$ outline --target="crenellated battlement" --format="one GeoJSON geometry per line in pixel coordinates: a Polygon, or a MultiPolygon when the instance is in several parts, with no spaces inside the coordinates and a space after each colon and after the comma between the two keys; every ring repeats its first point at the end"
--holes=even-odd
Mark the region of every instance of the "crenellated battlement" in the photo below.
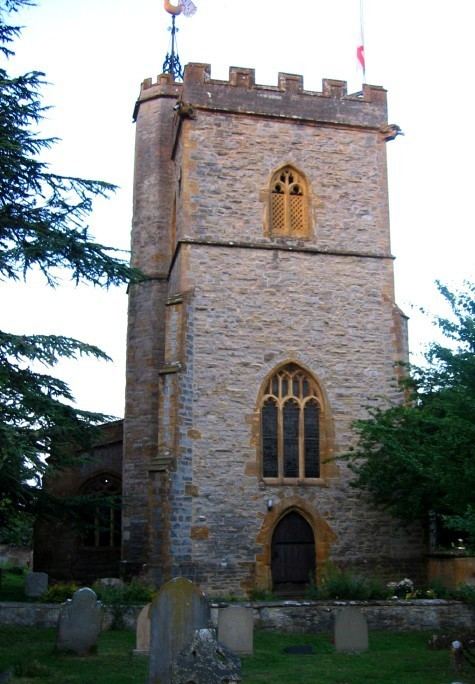
{"type": "Polygon", "coordinates": [[[251,68],[230,67],[228,81],[211,78],[211,65],[202,63],[190,63],[185,68],[183,83],[175,82],[170,74],[160,74],[155,82],[148,78],[143,82],[138,105],[142,102],[159,97],[175,97],[193,105],[197,109],[205,109],[255,115],[297,119],[370,127],[379,127],[387,122],[386,90],[380,86],[364,84],[360,93],[347,94],[347,82],[333,79],[323,79],[321,92],[304,90],[303,76],[279,72],[277,85],[263,85],[255,83],[255,70],[251,68]]]}

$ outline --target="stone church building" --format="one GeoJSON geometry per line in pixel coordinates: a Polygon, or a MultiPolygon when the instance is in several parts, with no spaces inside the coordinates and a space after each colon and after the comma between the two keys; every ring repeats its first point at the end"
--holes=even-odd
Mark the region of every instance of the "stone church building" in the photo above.
{"type": "MultiPolygon", "coordinates": [[[[367,415],[367,406],[382,396],[397,399],[398,362],[407,360],[406,319],[395,303],[389,225],[386,150],[388,135],[386,93],[381,87],[364,85],[361,93],[347,95],[345,81],[323,80],[322,92],[305,91],[301,76],[280,73],[277,86],[256,85],[253,69],[231,68],[228,81],[212,79],[208,64],[188,64],[182,84],[166,74],[144,82],[135,110],[136,140],[132,248],[132,261],[146,276],[146,281],[130,287],[127,351],[127,377],[122,460],[106,467],[99,451],[81,482],[122,481],[121,562],[116,514],[108,517],[108,533],[78,537],[70,565],[101,550],[117,553],[108,573],[144,574],[158,584],[176,574],[191,578],[211,593],[244,593],[254,589],[298,589],[319,577],[327,562],[354,572],[389,579],[422,576],[424,543],[421,531],[404,529],[399,522],[368,506],[362,493],[348,485],[352,475],[338,455],[348,451],[353,441],[352,422],[367,415]]],[[[41,551],[35,566],[61,575],[60,555],[42,564],[41,551]]]]}

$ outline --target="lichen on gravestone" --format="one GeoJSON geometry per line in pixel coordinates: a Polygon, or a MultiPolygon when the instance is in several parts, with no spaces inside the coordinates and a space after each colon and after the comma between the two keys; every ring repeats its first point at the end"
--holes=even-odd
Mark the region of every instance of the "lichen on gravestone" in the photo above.
{"type": "Polygon", "coordinates": [[[195,630],[209,627],[210,620],[210,607],[205,596],[190,580],[183,578],[176,578],[163,585],[152,603],[150,610],[151,625],[149,684],[171,684],[171,667],[176,658],[183,648],[190,644],[194,636],[195,630]]]}
{"type": "Polygon", "coordinates": [[[228,684],[241,682],[241,663],[239,657],[224,645],[217,641],[215,629],[196,629],[192,642],[179,653],[172,666],[171,684],[219,684],[228,684]]]}

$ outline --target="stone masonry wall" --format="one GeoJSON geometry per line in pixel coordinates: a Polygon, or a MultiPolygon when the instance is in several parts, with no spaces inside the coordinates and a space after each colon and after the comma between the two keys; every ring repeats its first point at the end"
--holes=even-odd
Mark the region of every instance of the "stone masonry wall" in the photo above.
{"type": "Polygon", "coordinates": [[[123,547],[122,551],[123,569],[125,575],[139,573],[145,563],[151,562],[150,549],[160,544],[160,538],[157,534],[156,510],[149,507],[149,497],[154,498],[156,487],[149,473],[149,466],[158,454],[158,394],[159,370],[164,361],[165,307],[167,296],[167,276],[171,249],[169,228],[173,210],[173,190],[168,180],[173,170],[171,155],[172,108],[180,87],[171,84],[163,98],[144,103],[136,113],[137,118],[132,237],[132,264],[142,270],[147,280],[130,287],[129,298],[123,469],[123,547]]]}
{"type": "Polygon", "coordinates": [[[386,123],[386,97],[383,89],[366,85],[362,96],[347,96],[344,82],[324,80],[322,94],[304,91],[301,77],[279,74],[278,86],[257,86],[251,69],[231,68],[229,82],[212,80],[207,64],[187,66],[183,85],[173,84],[168,76],[144,82],[137,109],[136,187],[133,238],[133,261],[151,277],[150,284],[136,286],[130,305],[124,482],[127,478],[124,558],[149,559],[157,583],[170,574],[183,574],[196,580],[212,593],[244,592],[255,586],[270,586],[270,540],[279,516],[292,508],[303,511],[316,533],[318,571],[326,559],[369,575],[398,579],[409,571],[413,578],[423,574],[423,541],[420,529],[405,530],[395,521],[370,508],[361,494],[349,487],[349,471],[343,462],[318,484],[270,485],[260,479],[258,395],[264,378],[280,363],[299,363],[317,378],[328,403],[328,423],[334,436],[329,455],[344,453],[352,444],[351,422],[366,415],[366,406],[381,396],[398,398],[395,362],[406,359],[407,345],[404,322],[394,300],[392,256],[390,250],[385,145],[381,131],[386,123]],[[307,178],[312,228],[308,239],[276,238],[269,234],[268,195],[271,175],[284,164],[292,164],[307,178]],[[174,112],[174,97],[185,103],[174,112]],[[148,297],[146,287],[155,288],[156,296],[148,297]],[[144,509],[148,481],[148,513],[144,509]]]}
{"type": "Polygon", "coordinates": [[[396,397],[394,355],[393,303],[386,293],[392,283],[391,261],[362,258],[315,255],[193,245],[189,259],[189,273],[195,277],[193,329],[193,401],[191,430],[193,450],[193,563],[200,568],[198,576],[210,591],[236,590],[251,582],[254,562],[261,549],[256,540],[263,523],[268,497],[274,497],[275,505],[299,498],[302,506],[306,505],[326,520],[335,535],[329,558],[344,567],[353,567],[364,573],[395,579],[410,569],[420,577],[421,537],[419,530],[406,531],[394,520],[369,508],[360,493],[348,487],[349,473],[344,463],[338,462],[339,476],[321,485],[270,486],[258,477],[256,430],[258,419],[255,409],[261,382],[276,364],[288,360],[299,362],[316,375],[327,394],[336,434],[335,455],[348,449],[352,440],[351,421],[366,414],[366,405],[381,395],[396,397]],[[210,330],[216,335],[216,343],[210,344],[210,330]]]}
{"type": "Polygon", "coordinates": [[[272,173],[282,165],[290,163],[305,174],[310,188],[312,238],[304,241],[273,238],[272,244],[285,244],[328,251],[357,252],[389,256],[388,203],[385,172],[386,164],[386,147],[378,131],[327,126],[316,123],[297,125],[293,122],[273,121],[234,114],[198,111],[195,119],[184,123],[181,157],[177,156],[177,163],[181,165],[183,192],[177,215],[178,239],[201,239],[268,244],[270,239],[263,235],[267,217],[268,189],[272,173]]]}
{"type": "MultiPolygon", "coordinates": [[[[291,633],[313,633],[331,631],[335,615],[345,605],[356,605],[366,615],[370,630],[412,631],[428,630],[452,632],[473,630],[475,625],[475,611],[473,606],[454,601],[432,600],[419,601],[327,602],[290,602],[255,603],[246,604],[253,608],[254,624],[256,628],[291,633]]],[[[31,626],[43,628],[56,628],[61,606],[57,604],[2,602],[0,606],[0,626],[31,626]]],[[[126,629],[135,630],[137,617],[143,606],[123,606],[120,620],[126,629]]],[[[105,607],[102,630],[112,629],[118,617],[116,608],[105,607]]],[[[211,618],[217,626],[218,610],[226,604],[212,604],[211,618]]]]}

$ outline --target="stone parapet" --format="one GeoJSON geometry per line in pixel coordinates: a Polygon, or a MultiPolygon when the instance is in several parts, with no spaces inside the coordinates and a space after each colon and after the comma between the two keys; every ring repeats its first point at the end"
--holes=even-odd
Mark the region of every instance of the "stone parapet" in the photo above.
{"type": "Polygon", "coordinates": [[[174,83],[169,74],[158,75],[156,83],[149,78],[143,82],[135,113],[135,117],[142,102],[159,97],[176,97],[198,109],[235,112],[277,118],[285,118],[334,124],[378,128],[387,122],[386,90],[380,86],[364,84],[362,92],[347,94],[347,82],[333,79],[323,79],[321,92],[304,90],[302,75],[279,73],[277,86],[255,84],[255,69],[239,67],[230,67],[228,81],[211,78],[210,64],[190,63],[185,68],[183,83],[174,83]]]}

